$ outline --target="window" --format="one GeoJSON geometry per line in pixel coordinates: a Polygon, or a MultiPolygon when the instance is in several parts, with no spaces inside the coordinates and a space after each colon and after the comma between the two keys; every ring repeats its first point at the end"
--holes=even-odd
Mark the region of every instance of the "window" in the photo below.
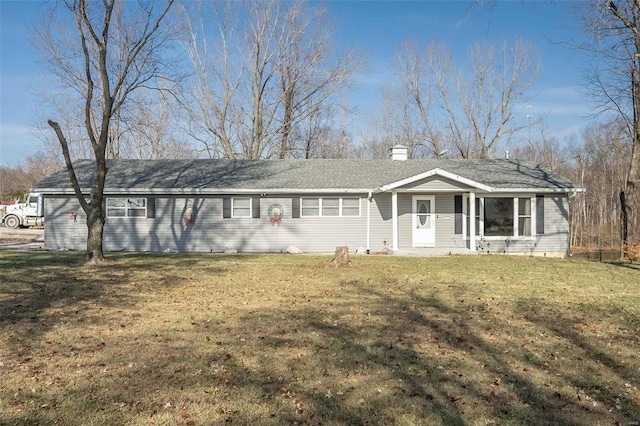
{"type": "Polygon", "coordinates": [[[484,197],[484,236],[514,236],[514,202],[513,198],[496,198],[484,197]]]}
{"type": "Polygon", "coordinates": [[[232,198],[232,218],[251,218],[251,198],[232,198]]]}
{"type": "Polygon", "coordinates": [[[321,200],[322,204],[322,216],[340,216],[340,198],[324,198],[321,200]]]}
{"type": "MultiPolygon", "coordinates": [[[[475,198],[475,235],[480,237],[481,233],[481,226],[482,222],[481,220],[482,214],[481,210],[482,206],[480,198],[475,198]]],[[[466,222],[466,234],[469,235],[470,231],[470,222],[468,219],[466,222]]],[[[467,215],[470,213],[470,207],[469,200],[467,197],[466,201],[467,211],[467,215]]]]}
{"type": "Polygon", "coordinates": [[[301,201],[301,207],[302,213],[301,211],[303,217],[307,217],[320,216],[320,198],[303,198],[301,201]]]}
{"type": "Polygon", "coordinates": [[[106,198],[106,217],[147,217],[147,202],[146,198],[106,198]]]}
{"type": "Polygon", "coordinates": [[[360,216],[360,198],[342,198],[342,216],[353,216],[355,217],[360,216]]]}
{"type": "Polygon", "coordinates": [[[531,236],[531,198],[518,198],[518,235],[523,236],[531,236]]]}
{"type": "Polygon", "coordinates": [[[225,197],[222,199],[223,203],[223,218],[260,218],[260,197],[225,197]]]}
{"type": "MultiPolygon", "coordinates": [[[[540,209],[542,204],[539,197],[477,197],[475,206],[476,236],[497,237],[531,237],[534,231],[539,234],[541,230],[540,217],[541,216],[540,209]]],[[[467,231],[466,235],[469,235],[469,220],[467,220],[467,231]]],[[[467,211],[469,211],[469,200],[467,197],[467,211]]]]}
{"type": "Polygon", "coordinates": [[[302,198],[300,203],[301,217],[360,217],[360,198],[356,197],[343,198],[337,197],[316,197],[312,198],[302,198]]]}

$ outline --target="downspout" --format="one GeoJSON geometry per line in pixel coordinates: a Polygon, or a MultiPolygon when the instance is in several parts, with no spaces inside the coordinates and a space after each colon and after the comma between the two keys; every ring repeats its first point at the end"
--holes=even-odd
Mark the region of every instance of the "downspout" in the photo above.
{"type": "Polygon", "coordinates": [[[367,205],[367,227],[366,244],[367,254],[371,253],[370,252],[370,236],[371,222],[370,224],[371,218],[371,212],[372,194],[372,190],[370,190],[367,197],[368,204],[367,205]]]}

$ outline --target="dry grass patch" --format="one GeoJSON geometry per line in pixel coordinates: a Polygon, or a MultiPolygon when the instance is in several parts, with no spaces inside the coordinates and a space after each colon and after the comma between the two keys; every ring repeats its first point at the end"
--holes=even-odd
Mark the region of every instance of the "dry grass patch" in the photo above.
{"type": "Polygon", "coordinates": [[[493,256],[437,258],[357,257],[348,269],[325,267],[328,258],[305,256],[248,256],[114,255],[107,267],[78,266],[78,254],[0,252],[0,378],[0,424],[128,425],[295,424],[396,424],[400,425],[477,424],[633,424],[640,421],[640,270],[639,266],[493,256]]]}

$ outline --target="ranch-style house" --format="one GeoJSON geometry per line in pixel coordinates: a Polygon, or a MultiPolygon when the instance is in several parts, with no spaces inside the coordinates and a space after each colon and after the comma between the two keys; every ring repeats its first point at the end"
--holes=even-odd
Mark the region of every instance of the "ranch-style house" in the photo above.
{"type": "MultiPolygon", "coordinates": [[[[466,160],[452,159],[407,160],[407,149],[396,145],[389,160],[235,160],[213,159],[179,160],[109,160],[105,191],[105,223],[103,247],[105,251],[165,252],[221,252],[227,250],[242,252],[280,252],[293,245],[304,252],[333,252],[338,245],[370,253],[386,251],[395,254],[426,255],[496,253],[565,257],[569,250],[569,197],[584,190],[564,178],[534,163],[509,159],[466,160]]],[[[61,170],[39,183],[33,190],[45,195],[45,249],[85,250],[87,234],[86,218],[74,194],[66,170],[61,170]]],[[[83,192],[89,195],[96,167],[90,160],[75,162],[76,173],[83,192]]]]}

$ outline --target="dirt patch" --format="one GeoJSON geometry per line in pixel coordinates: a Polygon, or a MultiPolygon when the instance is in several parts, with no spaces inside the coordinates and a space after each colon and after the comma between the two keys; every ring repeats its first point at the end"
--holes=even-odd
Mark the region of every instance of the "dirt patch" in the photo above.
{"type": "Polygon", "coordinates": [[[0,225],[0,242],[6,243],[11,242],[21,243],[22,242],[44,242],[44,228],[42,227],[19,228],[15,229],[8,228],[3,225],[0,225]]]}

